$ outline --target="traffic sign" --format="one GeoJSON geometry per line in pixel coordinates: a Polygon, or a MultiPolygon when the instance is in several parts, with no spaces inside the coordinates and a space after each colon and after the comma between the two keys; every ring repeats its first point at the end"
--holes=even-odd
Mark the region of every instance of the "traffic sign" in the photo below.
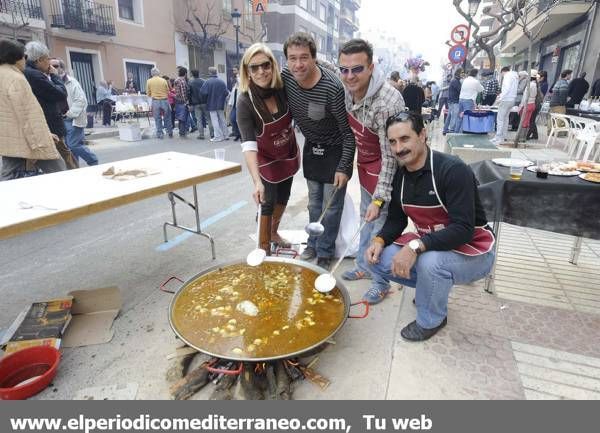
{"type": "Polygon", "coordinates": [[[470,35],[470,31],[468,26],[464,24],[460,24],[455,26],[451,33],[451,38],[454,43],[459,44],[463,44],[469,39],[470,35]]]}
{"type": "Polygon", "coordinates": [[[458,44],[451,47],[448,53],[448,57],[451,63],[456,64],[462,64],[466,57],[466,49],[464,45],[463,45],[458,44]]]}
{"type": "Polygon", "coordinates": [[[266,12],[267,10],[267,6],[268,0],[252,0],[253,12],[253,14],[262,14],[266,12]]]}

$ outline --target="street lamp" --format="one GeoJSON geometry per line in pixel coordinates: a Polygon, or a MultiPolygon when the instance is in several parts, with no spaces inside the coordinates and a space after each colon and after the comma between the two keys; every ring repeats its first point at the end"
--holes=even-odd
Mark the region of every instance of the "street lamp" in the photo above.
{"type": "MultiPolygon", "coordinates": [[[[482,0],[468,0],[468,15],[472,18],[476,15],[478,8],[482,0]]],[[[463,62],[463,69],[466,73],[467,60],[468,60],[469,41],[471,32],[471,20],[469,20],[468,33],[465,48],[465,58],[463,62]]]]}
{"type": "Polygon", "coordinates": [[[239,39],[240,21],[241,15],[240,11],[236,8],[231,12],[231,15],[236,33],[236,61],[239,66],[240,61],[239,54],[240,54],[239,43],[239,39]]]}

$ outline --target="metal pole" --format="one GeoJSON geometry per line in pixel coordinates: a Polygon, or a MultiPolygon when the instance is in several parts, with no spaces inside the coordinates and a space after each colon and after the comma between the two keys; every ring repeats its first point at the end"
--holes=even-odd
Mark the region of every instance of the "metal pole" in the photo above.
{"type": "Polygon", "coordinates": [[[466,75],[466,70],[468,58],[469,43],[471,28],[471,22],[469,22],[468,30],[468,34],[466,39],[465,50],[465,58],[463,62],[463,70],[465,73],[466,75]]]}
{"type": "Polygon", "coordinates": [[[236,67],[239,67],[240,60],[239,55],[239,30],[240,26],[238,25],[235,26],[236,34],[236,63],[237,63],[236,67]]]}

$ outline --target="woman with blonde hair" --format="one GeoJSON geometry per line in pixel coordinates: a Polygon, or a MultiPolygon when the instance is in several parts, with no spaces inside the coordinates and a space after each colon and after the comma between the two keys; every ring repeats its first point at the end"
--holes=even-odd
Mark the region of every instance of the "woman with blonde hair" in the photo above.
{"type": "Polygon", "coordinates": [[[237,120],[242,139],[242,148],[254,185],[253,197],[256,202],[261,204],[260,227],[259,241],[261,248],[270,253],[271,241],[280,247],[289,247],[289,243],[282,239],[278,234],[278,228],[289,198],[294,174],[298,171],[300,164],[300,155],[278,65],[270,49],[262,43],[255,43],[247,49],[241,61],[240,72],[239,94],[237,102],[237,120]]]}

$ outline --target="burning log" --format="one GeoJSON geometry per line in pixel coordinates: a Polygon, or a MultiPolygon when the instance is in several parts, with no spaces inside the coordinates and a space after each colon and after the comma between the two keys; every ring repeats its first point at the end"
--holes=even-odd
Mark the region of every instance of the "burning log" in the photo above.
{"type": "Polygon", "coordinates": [[[213,358],[202,353],[189,353],[181,348],[171,356],[175,360],[167,373],[167,380],[176,381],[169,390],[174,400],[188,399],[210,382],[216,386],[209,398],[211,400],[289,400],[292,398],[293,383],[300,380],[308,379],[323,390],[331,383],[324,377],[314,371],[313,366],[316,362],[316,358],[302,366],[297,359],[255,363],[249,362],[244,362],[240,372],[238,363],[222,359],[213,358]]]}

